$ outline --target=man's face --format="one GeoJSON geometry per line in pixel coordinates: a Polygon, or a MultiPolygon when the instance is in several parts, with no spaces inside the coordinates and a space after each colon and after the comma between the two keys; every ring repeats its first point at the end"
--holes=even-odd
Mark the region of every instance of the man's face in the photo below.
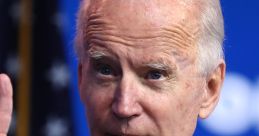
{"type": "Polygon", "coordinates": [[[84,29],[85,44],[84,51],[85,52],[79,67],[79,85],[81,98],[87,109],[87,115],[91,132],[93,136],[177,136],[192,135],[196,125],[197,120],[204,94],[205,82],[196,69],[196,41],[198,33],[198,28],[195,11],[191,7],[175,1],[167,2],[141,0],[137,1],[126,2],[122,0],[96,3],[89,8],[89,14],[87,20],[88,24],[84,29]]]}

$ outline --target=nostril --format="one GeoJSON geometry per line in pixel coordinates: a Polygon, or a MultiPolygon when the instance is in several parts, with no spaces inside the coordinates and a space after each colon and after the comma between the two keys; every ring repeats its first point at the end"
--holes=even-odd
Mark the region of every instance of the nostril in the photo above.
{"type": "MultiPolygon", "coordinates": [[[[116,117],[119,119],[130,119],[134,118],[138,116],[142,113],[142,106],[140,102],[141,102],[141,94],[137,86],[135,85],[131,82],[125,80],[121,82],[121,84],[116,91],[113,98],[112,105],[112,111],[115,117],[116,117]]],[[[126,79],[125,77],[124,79],[126,79]]],[[[129,79],[128,77],[127,79],[129,79]]]]}
{"type": "Polygon", "coordinates": [[[122,105],[116,102],[116,104],[115,102],[112,106],[112,110],[115,116],[122,119],[125,118],[127,118],[131,116],[129,111],[128,110],[126,106],[122,106],[122,105]]]}
{"type": "Polygon", "coordinates": [[[116,102],[115,101],[112,105],[112,111],[116,118],[121,119],[129,119],[139,116],[141,112],[140,111],[137,105],[134,105],[130,103],[127,103],[120,101],[116,102]]]}

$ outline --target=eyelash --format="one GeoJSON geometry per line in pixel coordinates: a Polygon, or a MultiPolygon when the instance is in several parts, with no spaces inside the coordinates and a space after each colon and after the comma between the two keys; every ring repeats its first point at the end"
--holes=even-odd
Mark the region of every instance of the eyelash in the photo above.
{"type": "Polygon", "coordinates": [[[162,70],[158,70],[154,69],[156,70],[149,70],[145,75],[145,79],[149,80],[156,81],[164,80],[168,75],[166,71],[162,70]],[[150,74],[154,74],[155,75],[150,75],[150,74]]]}
{"type": "Polygon", "coordinates": [[[96,72],[96,76],[102,79],[109,79],[117,76],[116,70],[111,66],[108,64],[98,62],[94,62],[93,65],[94,71],[96,72]]]}

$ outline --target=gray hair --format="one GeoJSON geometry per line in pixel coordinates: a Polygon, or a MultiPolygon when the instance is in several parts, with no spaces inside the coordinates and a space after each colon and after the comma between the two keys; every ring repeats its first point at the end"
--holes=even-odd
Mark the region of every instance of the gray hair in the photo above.
{"type": "MultiPolygon", "coordinates": [[[[203,75],[207,75],[215,69],[219,63],[221,59],[224,59],[223,47],[224,33],[224,24],[223,17],[221,9],[220,1],[218,0],[202,0],[202,2],[205,2],[205,5],[201,11],[201,16],[200,20],[201,32],[197,42],[198,49],[197,54],[197,63],[198,71],[203,75]]],[[[84,36],[83,32],[85,27],[86,24],[87,26],[87,17],[86,19],[87,10],[90,4],[91,0],[83,0],[80,5],[80,9],[78,13],[77,27],[77,31],[75,39],[75,51],[79,58],[82,57],[83,47],[83,42],[84,36]]]]}
{"type": "Polygon", "coordinates": [[[221,59],[224,59],[223,47],[224,35],[224,24],[223,17],[221,9],[220,1],[218,0],[205,0],[206,4],[201,12],[201,20],[200,18],[202,30],[201,28],[201,34],[197,44],[198,46],[198,55],[197,59],[198,69],[203,75],[207,75],[215,69],[220,62],[221,59]]]}
{"type": "Polygon", "coordinates": [[[80,62],[81,58],[82,60],[83,53],[84,47],[83,49],[84,41],[84,28],[86,28],[87,24],[87,17],[86,19],[87,15],[88,9],[90,5],[91,0],[83,0],[80,2],[80,6],[77,14],[76,31],[76,35],[74,40],[75,42],[74,49],[77,56],[80,62]]]}

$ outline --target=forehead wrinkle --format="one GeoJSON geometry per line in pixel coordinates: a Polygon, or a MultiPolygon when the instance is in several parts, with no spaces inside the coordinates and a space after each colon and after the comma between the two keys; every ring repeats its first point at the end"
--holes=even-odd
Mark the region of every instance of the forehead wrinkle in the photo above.
{"type": "Polygon", "coordinates": [[[191,53],[186,51],[186,49],[179,48],[175,48],[170,45],[166,44],[162,44],[158,46],[133,46],[127,47],[127,46],[111,44],[103,41],[100,41],[100,43],[96,42],[93,42],[92,46],[89,47],[92,49],[96,47],[101,47],[101,49],[110,52],[118,58],[122,57],[127,59],[128,58],[129,63],[133,66],[137,64],[140,65],[138,64],[144,65],[149,63],[147,62],[160,63],[158,62],[163,62],[163,64],[170,65],[175,65],[176,62],[178,66],[178,67],[182,69],[188,66],[194,62],[194,58],[191,53]],[[147,59],[148,56],[144,56],[142,55],[147,55],[147,52],[151,52],[155,53],[151,55],[154,55],[149,58],[151,58],[152,59],[147,59]],[[157,59],[153,57],[154,56],[159,56],[163,56],[163,58],[159,58],[157,59]],[[164,59],[167,58],[171,60],[170,64],[164,59]],[[139,58],[143,56],[143,59],[139,59],[139,58]],[[138,62],[138,61],[142,61],[143,62],[138,62]]]}
{"type": "Polygon", "coordinates": [[[85,29],[84,34],[84,38],[87,45],[89,45],[93,42],[100,44],[104,44],[108,42],[112,42],[121,44],[128,45],[133,44],[130,42],[125,40],[121,37],[120,33],[118,33],[116,25],[112,25],[111,21],[102,17],[103,16],[97,13],[92,13],[89,18],[88,22],[89,22],[85,29]]]}
{"type": "MultiPolygon", "coordinates": [[[[150,28],[144,29],[145,25],[144,24],[143,29],[138,29],[138,31],[131,34],[126,32],[132,29],[131,27],[121,28],[119,24],[115,25],[117,24],[119,19],[110,18],[114,15],[109,12],[113,12],[116,14],[115,17],[118,17],[119,11],[114,12],[115,10],[109,11],[110,9],[109,7],[114,4],[119,5],[120,9],[124,11],[121,6],[126,4],[122,1],[119,2],[120,4],[108,0],[102,1],[99,0],[99,6],[95,6],[91,12],[89,12],[89,16],[87,28],[85,32],[85,38],[89,45],[90,36],[94,41],[103,42],[101,41],[108,42],[112,42],[129,45],[137,45],[133,43],[139,40],[140,41],[152,39],[157,39],[164,43],[168,42],[174,45],[178,45],[180,47],[185,47],[189,46],[193,44],[194,38],[195,33],[193,34],[187,31],[182,27],[186,25],[186,21],[181,24],[185,24],[180,26],[176,25],[172,27],[166,27],[162,28],[158,34],[152,34],[153,30],[148,33],[150,28]],[[105,12],[108,8],[109,13],[105,12]],[[112,3],[111,5],[107,3],[112,3]],[[114,25],[114,21],[116,22],[114,25]]],[[[162,5],[154,6],[154,2],[152,7],[148,6],[150,3],[144,2],[146,7],[146,8],[150,8],[148,11],[153,11],[150,9],[157,8],[162,5]]],[[[162,25],[154,25],[155,29],[161,28],[163,26],[163,22],[162,25]]],[[[134,4],[133,0],[130,4],[134,4]]],[[[179,23],[179,20],[174,20],[179,23]]],[[[126,11],[130,11],[134,9],[129,10],[125,10],[126,11]]],[[[149,23],[150,21],[148,18],[147,20],[149,23]]],[[[153,12],[149,13],[153,15],[153,12]]],[[[168,16],[163,18],[168,18],[169,14],[168,16]]],[[[156,9],[160,12],[161,15],[160,10],[156,9]]],[[[173,3],[177,3],[176,1],[173,3]]],[[[155,13],[158,14],[158,12],[155,13]]],[[[133,8],[135,7],[130,7],[133,8]]]]}
{"type": "MultiPolygon", "coordinates": [[[[131,27],[126,28],[121,26],[114,19],[110,18],[111,14],[106,14],[104,6],[100,6],[102,10],[96,10],[89,15],[89,22],[85,31],[85,37],[87,45],[94,44],[110,45],[114,45],[114,43],[121,45],[132,46],[139,48],[143,48],[143,45],[151,46],[155,47],[157,45],[169,45],[173,48],[181,50],[181,48],[184,53],[194,51],[194,44],[196,33],[195,31],[186,31],[191,29],[187,27],[186,20],[182,22],[175,20],[178,25],[174,25],[170,26],[168,24],[157,26],[151,26],[157,28],[147,28],[144,26],[136,32],[132,33],[128,33],[127,30],[131,29],[131,27]],[[146,44],[147,41],[152,43],[150,45],[146,44]],[[155,42],[151,41],[154,40],[155,42]]],[[[179,54],[178,60],[185,60],[179,54]]],[[[188,53],[189,55],[192,53],[188,53]]],[[[149,21],[151,20],[146,20],[149,21]]]]}
{"type": "Polygon", "coordinates": [[[186,14],[192,14],[189,12],[186,13],[187,9],[189,11],[194,9],[193,7],[192,9],[193,2],[185,2],[188,1],[182,2],[184,0],[156,0],[152,1],[146,0],[115,0],[117,1],[111,0],[91,0],[93,1],[90,7],[89,14],[96,13],[102,14],[104,16],[109,18],[119,24],[123,25],[127,28],[129,24],[152,26],[157,25],[155,26],[160,26],[163,24],[173,21],[178,21],[182,19],[186,19],[186,14]],[[148,22],[147,24],[147,22],[141,23],[144,17],[148,22]],[[126,19],[128,21],[123,21],[126,19]]]}
{"type": "MultiPolygon", "coordinates": [[[[120,0],[115,1],[113,0],[90,0],[91,2],[90,7],[88,11],[88,16],[89,16],[93,13],[98,13],[110,18],[112,20],[117,21],[117,23],[123,23],[120,21],[121,17],[127,20],[131,18],[143,20],[143,18],[147,18],[145,19],[149,21],[149,23],[144,23],[147,25],[151,23],[151,25],[155,25],[159,26],[166,23],[163,21],[171,22],[173,17],[173,21],[185,20],[183,23],[188,23],[185,19],[192,18],[196,18],[194,17],[197,13],[197,7],[200,7],[200,0],[195,1],[191,0],[156,0],[152,1],[146,0],[126,0],[128,1],[120,0]],[[126,17],[124,17],[128,15],[130,16],[126,17]],[[158,23],[156,22],[162,22],[160,23],[156,24],[158,23]],[[130,15],[135,14],[132,16],[130,15]]],[[[129,21],[126,21],[126,28],[128,27],[129,21]]],[[[137,25],[136,19],[135,21],[130,21],[137,25]]]]}
{"type": "Polygon", "coordinates": [[[151,31],[149,35],[129,36],[125,35],[121,35],[117,32],[113,30],[104,30],[101,28],[88,28],[86,36],[88,43],[92,43],[90,42],[94,40],[94,41],[99,43],[109,42],[113,42],[118,43],[129,46],[137,45],[141,45],[141,43],[138,44],[138,42],[143,42],[151,40],[153,40],[154,44],[156,43],[156,44],[160,43],[161,44],[171,44],[175,46],[175,45],[182,48],[189,49],[186,47],[190,47],[194,46],[194,40],[191,36],[191,39],[188,35],[180,34],[183,33],[175,29],[170,29],[161,30],[157,32],[156,31],[152,33],[151,31]]]}
{"type": "Polygon", "coordinates": [[[147,50],[143,51],[145,52],[141,51],[135,51],[135,53],[133,54],[128,54],[128,56],[126,56],[130,59],[128,59],[129,63],[132,67],[145,66],[151,66],[155,68],[155,67],[160,68],[164,68],[168,67],[173,68],[171,67],[176,67],[174,58],[173,57],[170,53],[171,52],[166,51],[160,52],[159,51],[155,52],[152,54],[146,52],[150,52],[147,50]]]}
{"type": "Polygon", "coordinates": [[[89,36],[87,36],[86,42],[88,46],[91,46],[91,44],[107,45],[110,45],[115,43],[116,44],[124,45],[127,46],[131,46],[133,45],[132,42],[124,40],[124,39],[117,36],[109,35],[107,34],[109,33],[103,34],[105,33],[99,34],[95,34],[95,33],[93,34],[89,34],[89,36]]]}
{"type": "Polygon", "coordinates": [[[174,26],[170,26],[164,27],[162,29],[164,34],[165,32],[165,34],[170,36],[172,37],[176,37],[182,40],[191,41],[195,40],[197,32],[196,34],[196,31],[198,30],[193,31],[195,32],[188,31],[183,27],[185,26],[179,25],[172,25],[174,26]]]}
{"type": "Polygon", "coordinates": [[[150,47],[142,50],[144,51],[138,52],[134,55],[139,57],[134,57],[133,55],[131,59],[131,65],[134,66],[134,64],[147,64],[148,62],[157,63],[163,62],[163,64],[173,67],[175,67],[175,71],[176,70],[182,69],[181,70],[188,68],[194,64],[196,58],[191,54],[184,49],[174,48],[170,47],[172,46],[165,45],[161,46],[158,46],[155,48],[150,47]],[[152,52],[152,50],[153,50],[157,51],[152,53],[154,54],[147,54],[147,52],[152,52]],[[158,56],[158,58],[155,57],[158,56]]]}
{"type": "MultiPolygon", "coordinates": [[[[102,42],[113,42],[131,46],[135,45],[134,42],[149,40],[153,39],[161,43],[161,44],[165,43],[169,43],[173,45],[176,45],[183,48],[189,47],[194,45],[195,38],[198,30],[197,30],[193,33],[186,30],[185,29],[183,25],[176,24],[172,26],[159,28],[153,28],[140,30],[138,30],[143,32],[143,34],[141,33],[130,34],[124,33],[128,30],[119,29],[116,25],[112,25],[111,21],[108,21],[108,19],[104,19],[101,15],[97,13],[94,13],[89,16],[89,22],[85,30],[84,36],[86,40],[86,43],[89,44],[93,41],[97,42],[100,44],[102,42]]],[[[136,44],[139,45],[141,44],[136,44]]]]}
{"type": "Polygon", "coordinates": [[[112,26],[108,25],[110,21],[106,18],[106,19],[102,17],[104,16],[100,13],[92,12],[88,14],[90,15],[89,16],[87,20],[88,24],[87,22],[87,27],[92,26],[96,26],[100,25],[105,28],[112,28],[110,27],[112,26]]]}

